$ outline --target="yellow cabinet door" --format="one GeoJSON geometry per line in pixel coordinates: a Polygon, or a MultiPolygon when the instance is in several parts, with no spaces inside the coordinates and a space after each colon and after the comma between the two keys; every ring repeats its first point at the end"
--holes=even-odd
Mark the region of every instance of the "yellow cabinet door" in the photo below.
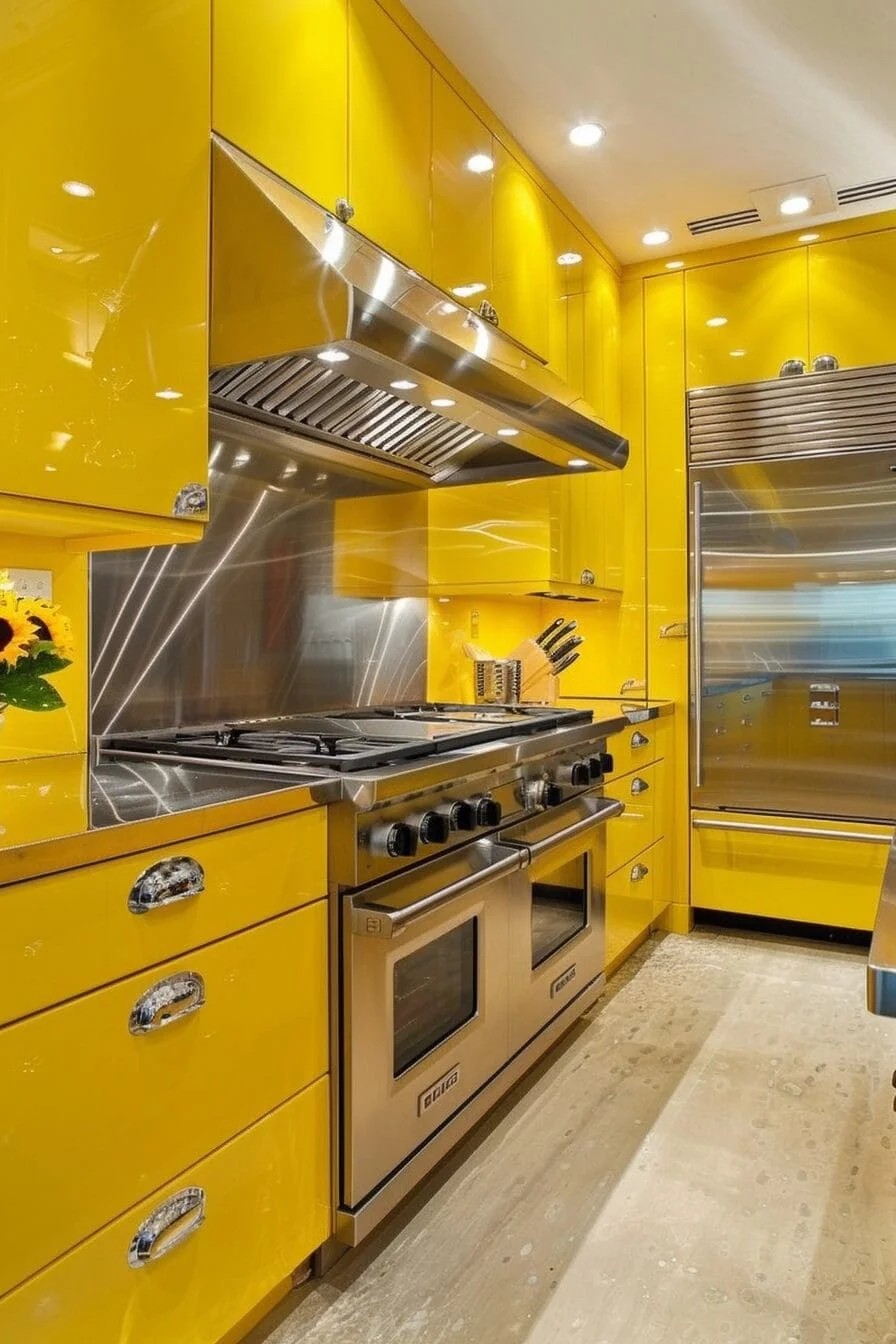
{"type": "Polygon", "coordinates": [[[616,969],[650,928],[654,915],[653,893],[654,877],[652,862],[653,851],[649,850],[634,861],[628,862],[608,877],[606,885],[606,967],[611,972],[616,969]]]}
{"type": "Polygon", "coordinates": [[[579,330],[570,331],[570,298],[581,292],[583,263],[570,261],[573,256],[581,256],[579,233],[559,208],[548,198],[544,196],[543,205],[549,250],[547,259],[548,273],[548,310],[547,355],[549,368],[566,383],[570,381],[570,358],[574,373],[583,360],[575,350],[571,353],[570,346],[579,338],[579,330]]]}
{"type": "Polygon", "coordinates": [[[3,427],[3,493],[171,518],[181,489],[207,481],[207,326],[210,14],[206,0],[159,0],[156,4],[122,5],[116,0],[50,0],[35,14],[5,24],[0,40],[4,78],[0,128],[7,184],[0,251],[0,423],[3,427]]]}
{"type": "Polygon", "coordinates": [[[448,592],[500,591],[502,585],[523,583],[544,584],[559,575],[559,536],[552,520],[560,516],[560,478],[537,481],[524,481],[445,488],[429,495],[429,572],[431,588],[448,592]]]}
{"type": "Polygon", "coordinates": [[[558,521],[561,543],[561,581],[573,585],[596,586],[603,589],[621,587],[621,576],[614,571],[615,582],[610,582],[608,571],[606,508],[609,496],[608,488],[610,473],[594,473],[563,478],[560,490],[563,513],[558,521]]]}
{"type": "Polygon", "coordinates": [[[549,354],[550,316],[550,267],[551,244],[544,193],[510,152],[495,141],[495,166],[493,228],[493,300],[498,313],[500,327],[531,351],[546,359],[549,354]]]}
{"type": "Polygon", "coordinates": [[[834,354],[842,367],[850,367],[896,362],[896,324],[892,318],[896,298],[896,228],[849,238],[821,242],[808,246],[809,304],[809,351],[812,359],[822,354],[834,354]]]}
{"type": "Polygon", "coordinates": [[[432,145],[431,65],[375,0],[349,0],[349,130],[348,143],[349,199],[355,211],[352,225],[409,267],[428,277],[432,273],[432,251],[430,199],[430,169],[432,145]]]}
{"type": "Polygon", "coordinates": [[[3,1098],[0,1140],[0,1186],[17,1215],[0,1223],[0,1296],[192,1163],[326,1072],[328,1064],[327,902],[320,902],[8,1027],[0,1033],[0,1094],[3,1098]]]}
{"type": "Polygon", "coordinates": [[[611,780],[605,788],[606,796],[623,802],[626,810],[607,824],[607,870],[611,872],[631,860],[655,840],[656,764],[650,764],[632,774],[611,780]]]}
{"type": "Polygon", "coordinates": [[[216,131],[329,209],[347,194],[347,128],[348,124],[346,0],[257,0],[252,5],[239,0],[213,0],[213,85],[212,124],[216,131]]]}
{"type": "Polygon", "coordinates": [[[621,425],[621,295],[620,280],[615,271],[593,247],[585,242],[582,269],[582,320],[583,366],[582,393],[585,400],[609,426],[619,429],[621,425]]]}
{"type": "Polygon", "coordinates": [[[858,823],[764,816],[753,814],[699,812],[692,814],[691,902],[694,907],[839,927],[870,930],[874,924],[892,827],[858,823]],[[877,842],[861,837],[879,837],[877,842]]]}
{"type": "Polygon", "coordinates": [[[615,778],[653,763],[657,754],[656,729],[657,720],[650,720],[643,723],[631,726],[620,732],[613,735],[608,739],[607,748],[613,760],[613,768],[607,777],[615,778]]]}
{"type": "Polygon", "coordinates": [[[433,251],[432,278],[437,285],[450,292],[462,291],[457,297],[474,309],[484,299],[492,300],[492,206],[494,170],[484,165],[495,160],[491,132],[443,78],[433,72],[432,176],[432,217],[433,251]]]}
{"type": "MultiPolygon", "coordinates": [[[[12,1344],[154,1344],[216,1344],[328,1237],[331,1226],[328,1083],[325,1077],[107,1226],[0,1302],[0,1338],[12,1344]],[[152,1218],[169,1227],[154,1237],[152,1218]]],[[[43,1183],[28,1192],[29,1203],[40,1204],[48,1221],[52,1221],[53,1193],[43,1183]]],[[[176,1129],[177,1090],[168,1097],[176,1129]]]]}
{"type": "Polygon", "coordinates": [[[805,247],[691,269],[685,276],[686,347],[687,387],[715,386],[777,377],[782,364],[789,359],[808,360],[808,301],[806,255],[805,247]]]}

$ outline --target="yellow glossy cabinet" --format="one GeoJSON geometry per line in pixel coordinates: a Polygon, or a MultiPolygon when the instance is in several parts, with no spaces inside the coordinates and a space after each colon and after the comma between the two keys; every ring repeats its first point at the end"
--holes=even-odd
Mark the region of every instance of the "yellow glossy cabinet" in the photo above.
{"type": "Polygon", "coordinates": [[[821,242],[808,246],[809,305],[809,347],[812,360],[820,354],[835,354],[843,368],[896,362],[896,323],[892,320],[896,295],[896,228],[847,238],[821,242]]]}
{"type": "Polygon", "coordinates": [[[654,916],[653,890],[655,879],[652,864],[652,851],[648,850],[645,854],[621,867],[606,880],[606,964],[612,970],[616,968],[632,945],[641,940],[650,926],[654,916]]]}
{"type": "Polygon", "coordinates": [[[432,67],[376,0],[349,0],[349,33],[348,56],[349,105],[348,164],[349,199],[355,211],[352,225],[408,266],[428,277],[432,266],[432,238],[430,208],[430,177],[432,146],[432,67]]]}
{"type": "MultiPolygon", "coordinates": [[[[13,1344],[136,1344],[217,1344],[330,1235],[328,1080],[320,1080],[106,1226],[0,1302],[0,1339],[13,1344]],[[174,1230],[152,1242],[152,1219],[177,1219],[176,1199],[189,1191],[195,1207],[185,1209],[174,1230]],[[134,1243],[143,1228],[143,1261],[134,1243]]],[[[28,1201],[41,1203],[44,1217],[52,1221],[53,1192],[40,1202],[32,1189],[28,1201]]],[[[172,1128],[176,1128],[177,1089],[171,1089],[172,1128]]]]}
{"type": "Polygon", "coordinates": [[[207,274],[210,9],[205,0],[159,0],[158,4],[121,5],[114,0],[51,0],[16,24],[11,14],[0,35],[4,82],[0,127],[6,183],[0,271],[0,422],[3,426],[2,489],[5,494],[171,518],[182,487],[207,480],[207,274]]]}
{"type": "Polygon", "coordinates": [[[493,300],[498,312],[500,327],[529,349],[544,359],[549,357],[551,240],[545,195],[535,181],[505,147],[496,141],[493,222],[494,265],[493,300]]]}
{"type": "Polygon", "coordinates": [[[347,65],[347,0],[260,0],[248,5],[241,0],[213,0],[213,87],[212,123],[216,131],[331,210],[347,192],[347,120],[348,116],[347,65]]]}
{"type": "Polygon", "coordinates": [[[478,592],[522,585],[533,589],[560,577],[561,531],[563,501],[560,478],[537,481],[525,481],[457,487],[432,492],[428,501],[429,586],[437,591],[478,592]]]}
{"type": "Polygon", "coordinates": [[[704,266],[688,271],[685,279],[686,361],[688,387],[730,384],[777,377],[782,364],[789,358],[808,359],[807,282],[806,249],[801,247],[773,254],[704,266]]]}
{"type": "Polygon", "coordinates": [[[477,156],[494,159],[494,149],[491,132],[443,78],[434,71],[432,96],[432,225],[433,247],[432,278],[437,285],[449,292],[461,287],[484,286],[474,294],[461,295],[462,301],[475,309],[483,299],[491,299],[492,279],[492,241],[493,169],[475,171],[467,166],[477,156]]]}

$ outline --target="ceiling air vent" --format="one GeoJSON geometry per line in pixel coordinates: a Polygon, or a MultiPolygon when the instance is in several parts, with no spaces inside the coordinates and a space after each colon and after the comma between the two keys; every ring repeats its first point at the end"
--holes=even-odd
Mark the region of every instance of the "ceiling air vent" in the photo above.
{"type": "Polygon", "coordinates": [[[700,236],[711,232],[754,224],[760,222],[760,215],[756,209],[752,208],[688,222],[687,226],[692,236],[700,236]]]}
{"type": "Polygon", "coordinates": [[[896,193],[896,179],[885,179],[874,182],[842,189],[837,191],[837,200],[839,205],[849,205],[883,197],[896,193]]]}

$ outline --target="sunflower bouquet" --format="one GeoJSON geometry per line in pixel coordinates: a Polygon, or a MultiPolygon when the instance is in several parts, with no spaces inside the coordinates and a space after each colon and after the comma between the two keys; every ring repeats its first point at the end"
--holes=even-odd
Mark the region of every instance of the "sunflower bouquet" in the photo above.
{"type": "Polygon", "coordinates": [[[58,691],[46,678],[70,665],[74,653],[72,630],[69,620],[56,605],[42,599],[19,596],[6,571],[0,570],[0,712],[8,706],[34,711],[46,711],[63,707],[64,701],[58,691]]]}

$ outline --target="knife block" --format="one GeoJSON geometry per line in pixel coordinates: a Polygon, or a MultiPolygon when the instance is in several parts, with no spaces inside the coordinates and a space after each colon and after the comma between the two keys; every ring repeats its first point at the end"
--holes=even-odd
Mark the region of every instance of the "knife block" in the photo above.
{"type": "Polygon", "coordinates": [[[550,660],[534,639],[527,639],[517,646],[508,657],[519,661],[521,666],[519,702],[524,703],[554,705],[557,699],[559,688],[559,680],[553,672],[550,660]]]}

